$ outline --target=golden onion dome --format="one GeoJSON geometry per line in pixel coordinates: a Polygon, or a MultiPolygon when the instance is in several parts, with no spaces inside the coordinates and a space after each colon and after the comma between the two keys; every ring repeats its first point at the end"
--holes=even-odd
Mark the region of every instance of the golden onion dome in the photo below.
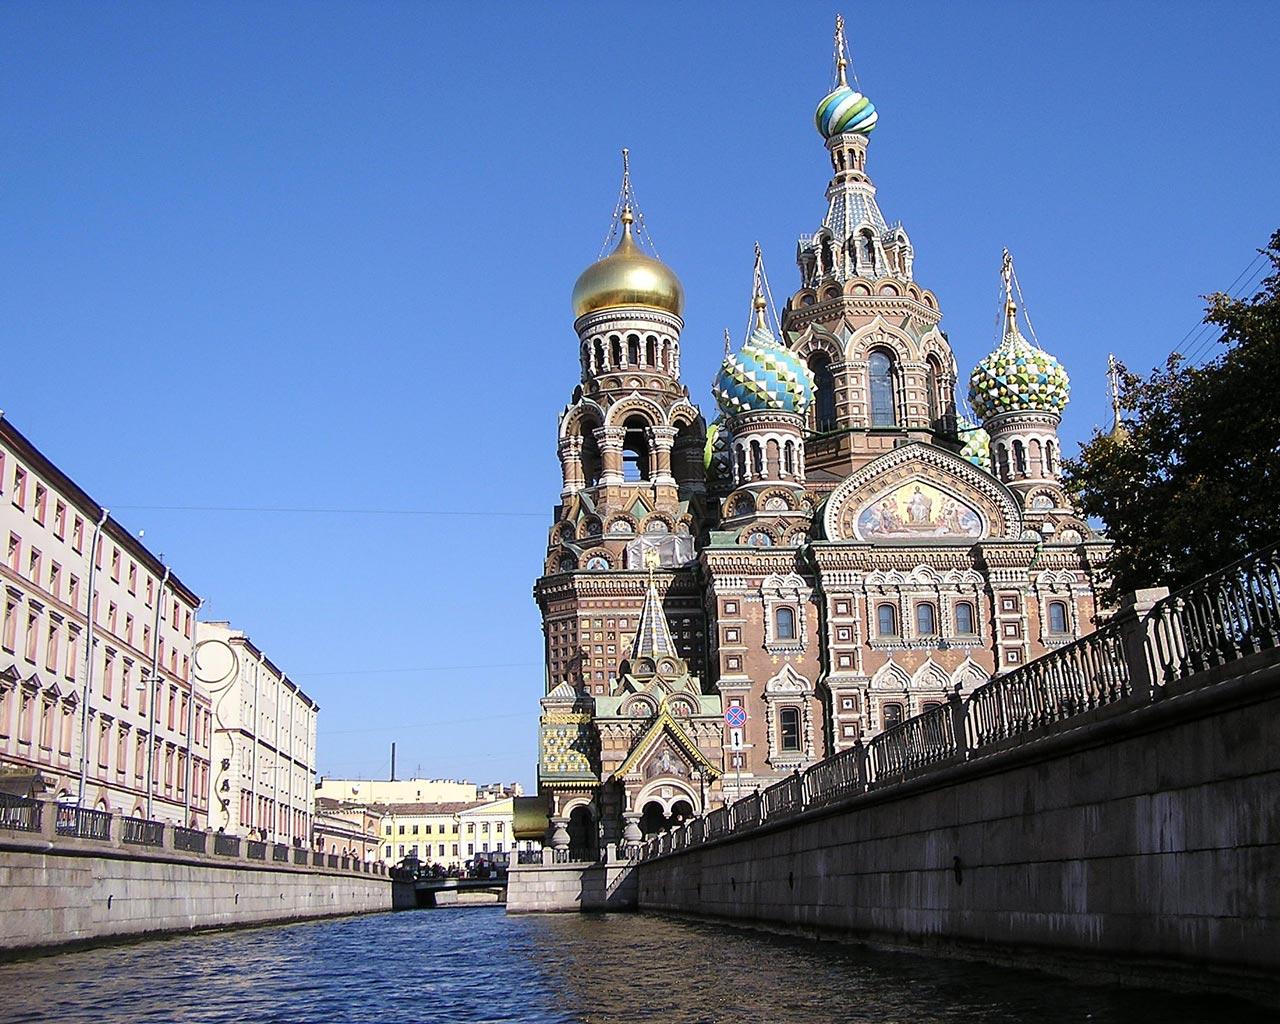
{"type": "Polygon", "coordinates": [[[629,206],[621,212],[622,236],[613,252],[590,266],[580,275],[573,290],[572,301],[575,318],[601,309],[631,307],[642,307],[659,309],[679,316],[683,311],[684,296],[682,285],[673,271],[661,261],[642,252],[634,239],[631,225],[635,219],[629,206]]]}

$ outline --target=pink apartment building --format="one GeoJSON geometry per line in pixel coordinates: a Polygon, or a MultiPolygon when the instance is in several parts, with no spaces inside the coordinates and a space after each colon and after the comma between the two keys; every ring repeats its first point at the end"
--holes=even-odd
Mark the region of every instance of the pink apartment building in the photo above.
{"type": "Polygon", "coordinates": [[[192,666],[199,598],[8,421],[0,417],[0,581],[3,585],[3,618],[0,622],[0,770],[10,789],[30,784],[65,801],[127,815],[204,827],[207,823],[210,779],[211,700],[193,683],[192,666]]]}

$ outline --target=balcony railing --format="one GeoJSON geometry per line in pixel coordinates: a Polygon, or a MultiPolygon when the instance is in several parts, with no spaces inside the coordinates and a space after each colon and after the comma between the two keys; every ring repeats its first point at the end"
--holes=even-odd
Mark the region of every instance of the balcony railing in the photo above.
{"type": "Polygon", "coordinates": [[[265,842],[252,840],[248,840],[245,845],[246,849],[246,856],[250,859],[265,861],[267,845],[265,842]]]}
{"type": "Polygon", "coordinates": [[[146,846],[159,847],[163,845],[164,831],[164,823],[140,818],[123,818],[121,824],[121,838],[123,843],[146,846]]]}
{"type": "Polygon", "coordinates": [[[276,844],[272,845],[272,858],[274,862],[288,862],[290,849],[286,844],[276,844]]]}
{"type": "MultiPolygon", "coordinates": [[[[712,810],[675,830],[652,836],[640,844],[638,856],[644,860],[722,839],[808,810],[983,756],[1003,742],[1028,737],[1100,710],[1132,711],[1164,696],[1165,687],[1280,646],[1280,544],[1243,559],[1182,590],[1145,605],[1142,592],[1111,621],[1090,634],[976,688],[966,699],[957,692],[944,703],[887,729],[865,745],[860,742],[766,788],[712,810]]],[[[1220,680],[1216,672],[1195,685],[1209,687],[1220,680]]]]}
{"type": "Polygon", "coordinates": [[[42,803],[32,798],[23,797],[0,793],[0,828],[29,832],[39,832],[42,827],[42,803]]]}

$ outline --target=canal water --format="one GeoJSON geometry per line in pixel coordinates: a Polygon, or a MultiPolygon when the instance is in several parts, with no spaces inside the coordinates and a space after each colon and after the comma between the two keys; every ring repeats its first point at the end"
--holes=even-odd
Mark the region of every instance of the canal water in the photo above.
{"type": "Polygon", "coordinates": [[[501,907],[405,912],[184,937],[27,959],[0,965],[0,1022],[98,1024],[287,1022],[291,1024],[452,1024],[464,1022],[529,1022],[533,1024],[736,1024],[744,1021],[771,1024],[1179,1024],[1250,1024],[1277,1017],[1234,1000],[1085,985],[1025,971],[887,952],[647,915],[506,916],[501,907]]]}

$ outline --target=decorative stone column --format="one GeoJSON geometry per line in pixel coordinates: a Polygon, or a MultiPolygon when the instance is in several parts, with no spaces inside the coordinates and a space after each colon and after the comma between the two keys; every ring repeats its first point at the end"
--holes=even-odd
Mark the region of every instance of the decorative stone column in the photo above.
{"type": "Polygon", "coordinates": [[[580,435],[572,435],[560,439],[558,448],[562,467],[563,483],[561,497],[569,497],[584,487],[585,482],[582,469],[581,458],[583,439],[580,435]]]}
{"type": "Polygon", "coordinates": [[[605,486],[615,486],[623,483],[623,445],[626,431],[621,427],[601,427],[594,432],[598,443],[601,455],[601,472],[600,483],[605,486]]]}
{"type": "Polygon", "coordinates": [[[569,821],[568,817],[555,817],[551,819],[552,825],[551,846],[554,851],[567,851],[570,843],[570,838],[568,830],[569,821]]]}
{"type": "Polygon", "coordinates": [[[654,458],[653,475],[653,483],[661,485],[674,485],[675,481],[671,472],[671,461],[673,445],[677,432],[676,428],[667,426],[648,427],[648,436],[654,458]]]}
{"type": "Polygon", "coordinates": [[[642,840],[642,835],[639,823],[641,816],[640,812],[632,811],[626,811],[623,815],[625,823],[623,833],[624,842],[628,845],[639,844],[642,840]]]}

